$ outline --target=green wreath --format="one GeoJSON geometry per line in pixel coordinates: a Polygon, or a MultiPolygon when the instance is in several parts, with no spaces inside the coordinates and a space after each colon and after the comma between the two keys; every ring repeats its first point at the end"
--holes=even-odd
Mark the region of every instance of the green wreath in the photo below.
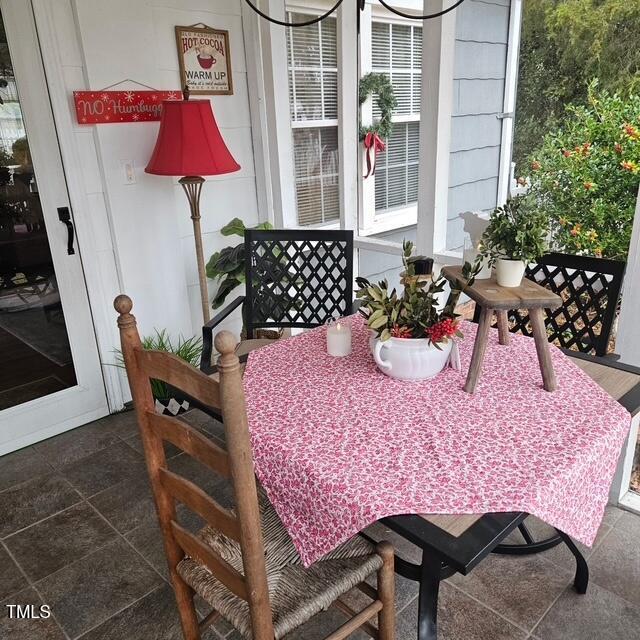
{"type": "Polygon", "coordinates": [[[359,131],[360,140],[363,140],[368,133],[373,133],[384,139],[389,137],[393,129],[392,112],[398,103],[394,93],[393,87],[388,77],[380,73],[368,73],[361,78],[359,84],[359,102],[360,106],[367,100],[370,95],[375,93],[377,96],[377,104],[381,112],[381,116],[378,122],[366,127],[360,124],[359,131]]]}

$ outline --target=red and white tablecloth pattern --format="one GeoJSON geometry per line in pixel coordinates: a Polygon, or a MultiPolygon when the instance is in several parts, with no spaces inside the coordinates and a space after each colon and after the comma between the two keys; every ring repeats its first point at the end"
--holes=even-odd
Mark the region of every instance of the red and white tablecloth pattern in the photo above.
{"type": "Polygon", "coordinates": [[[393,380],[378,370],[368,349],[368,334],[361,317],[354,316],[346,320],[352,324],[352,355],[342,358],[327,356],[324,326],[250,353],[244,379],[257,475],[307,566],[379,518],[406,513],[454,514],[523,511],[536,516],[587,545],[592,544],[601,521],[619,454],[630,425],[630,414],[554,346],[552,356],[559,387],[554,393],[544,392],[533,339],[513,334],[510,346],[498,345],[497,331],[492,330],[480,381],[474,396],[462,391],[477,329],[473,323],[463,322],[464,340],[460,341],[461,371],[447,369],[432,380],[412,382],[393,380]]]}

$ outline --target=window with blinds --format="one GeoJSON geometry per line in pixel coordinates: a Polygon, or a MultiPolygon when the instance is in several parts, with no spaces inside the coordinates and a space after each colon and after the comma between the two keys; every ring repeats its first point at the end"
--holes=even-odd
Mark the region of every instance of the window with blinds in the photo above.
{"type": "MultiPolygon", "coordinates": [[[[331,18],[306,27],[287,28],[287,41],[290,111],[293,133],[294,167],[298,224],[303,226],[320,224],[339,219],[338,176],[338,144],[337,45],[336,18],[331,18]]],[[[313,16],[297,13],[288,13],[291,22],[307,20],[313,16]]]]}
{"type": "Polygon", "coordinates": [[[418,195],[419,126],[419,122],[408,122],[406,123],[395,123],[385,151],[379,154],[377,158],[375,176],[375,211],[404,207],[417,201],[418,195]]]}
{"type": "MultiPolygon", "coordinates": [[[[386,23],[373,21],[372,26],[372,70],[390,77],[398,103],[393,115],[394,126],[385,151],[378,156],[375,177],[375,210],[380,211],[407,206],[417,201],[418,181],[419,116],[420,112],[421,81],[422,28],[418,26],[386,23]]],[[[373,116],[378,119],[381,113],[373,100],[373,116]]]]}

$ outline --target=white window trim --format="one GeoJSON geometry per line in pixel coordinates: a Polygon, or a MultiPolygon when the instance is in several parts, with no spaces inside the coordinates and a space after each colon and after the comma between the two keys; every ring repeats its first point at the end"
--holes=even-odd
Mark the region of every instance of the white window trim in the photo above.
{"type": "MultiPolygon", "coordinates": [[[[248,70],[253,67],[257,72],[248,77],[250,86],[252,78],[258,87],[250,87],[249,96],[253,128],[258,126],[262,152],[258,158],[263,162],[256,162],[256,170],[270,187],[266,199],[266,219],[278,228],[293,228],[297,227],[293,158],[293,147],[290,117],[286,32],[284,28],[262,19],[242,2],[243,29],[252,24],[249,32],[257,34],[258,46],[246,48],[248,70]]],[[[285,20],[285,0],[261,0],[261,9],[274,18],[285,20]]],[[[258,132],[254,132],[254,139],[258,138],[258,132]]]]}
{"type": "Polygon", "coordinates": [[[522,11],[522,0],[512,0],[510,8],[509,30],[507,50],[507,65],[506,69],[502,121],[502,130],[500,160],[498,182],[498,195],[497,204],[500,205],[505,203],[510,194],[512,171],[512,157],[514,130],[514,125],[517,91],[517,84],[521,35],[522,11]]]}
{"type": "MultiPolygon", "coordinates": [[[[360,235],[365,237],[416,225],[418,216],[418,202],[403,207],[399,207],[376,211],[375,206],[375,176],[362,181],[360,188],[360,200],[359,231],[360,235]]],[[[361,21],[360,46],[360,57],[361,65],[359,78],[374,70],[372,60],[372,21],[380,22],[397,25],[418,26],[413,21],[405,19],[390,13],[379,4],[372,4],[372,0],[367,0],[361,21]]],[[[365,126],[373,123],[373,107],[371,97],[362,106],[362,121],[365,126]]],[[[420,115],[416,114],[396,115],[392,118],[395,123],[420,122],[420,115]]],[[[366,163],[366,152],[361,148],[360,155],[360,172],[364,175],[366,163]]],[[[410,68],[406,72],[410,75],[414,69],[410,68]]],[[[406,3],[408,9],[413,3],[406,3]]]]}
{"type": "MultiPolygon", "coordinates": [[[[340,151],[340,138],[342,127],[341,122],[345,121],[341,112],[341,88],[340,84],[343,73],[340,67],[340,35],[338,31],[340,27],[342,10],[335,15],[337,32],[337,67],[325,67],[322,71],[336,71],[338,88],[338,117],[313,120],[292,120],[289,105],[287,113],[291,136],[291,153],[293,157],[293,132],[297,129],[311,129],[335,127],[338,132],[338,144],[339,160],[337,177],[341,182],[343,157],[340,151]]],[[[325,229],[340,228],[340,219],[308,225],[300,225],[298,221],[295,168],[292,158],[293,173],[291,175],[294,194],[293,209],[283,213],[283,227],[288,228],[311,229],[325,229]]],[[[306,6],[285,1],[283,5],[284,15],[287,16],[291,13],[299,13],[309,15],[319,15],[325,12],[331,5],[321,0],[313,6],[306,6]]],[[[313,66],[307,67],[294,65],[296,71],[307,70],[316,72],[318,68],[313,66]]],[[[286,65],[287,97],[289,89],[289,66],[287,57],[285,55],[286,65]]],[[[340,216],[342,216],[343,206],[339,196],[340,216]]],[[[287,28],[280,27],[285,33],[285,47],[287,40],[287,28]]]]}
{"type": "MultiPolygon", "coordinates": [[[[419,253],[432,256],[446,255],[446,245],[450,158],[456,23],[456,12],[452,11],[437,19],[426,20],[423,24],[422,79],[420,133],[420,158],[417,233],[417,249],[419,253]]],[[[440,0],[435,4],[425,1],[429,11],[435,11],[446,8],[448,0],[440,0]]]]}

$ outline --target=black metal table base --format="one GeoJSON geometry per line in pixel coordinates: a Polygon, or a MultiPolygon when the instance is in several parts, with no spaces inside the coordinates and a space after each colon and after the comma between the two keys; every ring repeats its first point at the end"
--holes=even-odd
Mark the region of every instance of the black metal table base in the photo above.
{"type": "MultiPolygon", "coordinates": [[[[420,586],[418,600],[418,627],[417,636],[418,640],[437,640],[437,613],[440,582],[454,574],[455,570],[445,564],[437,553],[432,552],[427,549],[422,550],[422,561],[420,565],[409,562],[399,556],[395,557],[395,571],[404,578],[419,582],[420,586]]],[[[556,536],[545,541],[535,542],[525,526],[526,534],[522,532],[526,540],[530,541],[523,545],[497,545],[509,547],[513,546],[536,550],[523,552],[526,553],[535,553],[552,547],[561,542],[565,543],[576,559],[576,571],[574,581],[574,587],[579,594],[586,594],[589,578],[589,572],[587,562],[571,538],[559,530],[556,536]],[[541,548],[545,543],[549,546],[541,548]]],[[[371,540],[367,535],[362,536],[371,540]]]]}
{"type": "Polygon", "coordinates": [[[525,544],[507,543],[503,543],[496,546],[492,553],[504,555],[528,555],[538,553],[552,548],[563,542],[561,535],[557,534],[536,542],[524,522],[517,527],[525,540],[525,544]]]}
{"type": "Polygon", "coordinates": [[[418,611],[418,627],[417,636],[418,640],[437,640],[437,614],[440,582],[454,574],[455,570],[449,567],[441,561],[438,555],[425,549],[422,554],[422,561],[420,565],[414,564],[396,556],[395,561],[395,569],[398,574],[405,578],[419,582],[418,611]]]}

